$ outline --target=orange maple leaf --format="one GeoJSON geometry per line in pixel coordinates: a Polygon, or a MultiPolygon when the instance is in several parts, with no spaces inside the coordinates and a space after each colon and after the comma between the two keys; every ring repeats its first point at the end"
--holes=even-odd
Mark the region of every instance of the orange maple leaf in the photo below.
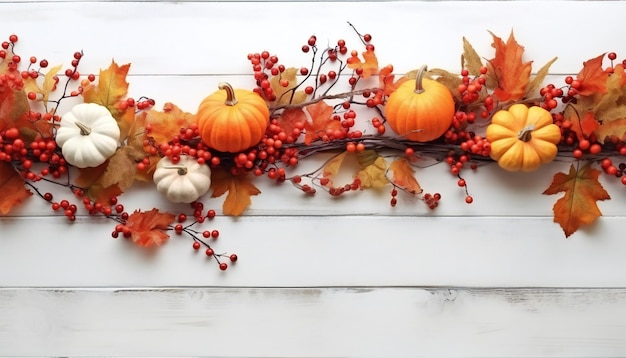
{"type": "Polygon", "coordinates": [[[423,192],[423,190],[418,182],[414,176],[414,171],[409,162],[405,157],[399,157],[390,164],[389,169],[392,173],[391,181],[397,186],[403,189],[412,194],[419,194],[423,192]]]}
{"type": "Polygon", "coordinates": [[[148,212],[136,211],[128,217],[125,226],[131,231],[131,238],[135,244],[141,247],[146,247],[159,246],[163,244],[169,239],[169,235],[163,231],[169,229],[169,225],[173,223],[176,216],[170,213],[162,213],[157,209],[155,208],[148,212]]]}
{"type": "Polygon", "coordinates": [[[211,177],[212,198],[219,197],[228,192],[223,204],[222,208],[225,215],[239,216],[248,208],[251,203],[251,196],[262,193],[252,182],[249,176],[245,174],[234,175],[229,171],[219,167],[212,170],[211,177]]]}
{"type": "Polygon", "coordinates": [[[524,51],[524,47],[518,44],[513,35],[512,30],[506,44],[502,39],[491,33],[493,37],[494,41],[492,45],[495,49],[495,57],[489,61],[493,68],[497,82],[497,86],[494,91],[494,95],[501,101],[514,101],[522,99],[526,93],[526,88],[529,83],[532,65],[532,61],[523,63],[522,56],[524,51]]]}
{"type": "Polygon", "coordinates": [[[395,82],[394,81],[395,76],[393,74],[393,65],[387,65],[381,69],[379,75],[379,79],[380,85],[384,90],[384,94],[388,96],[392,93],[403,83],[409,79],[404,76],[399,79],[395,82]]]}
{"type": "Polygon", "coordinates": [[[148,135],[154,138],[157,145],[168,142],[180,133],[181,128],[189,128],[191,125],[196,123],[196,119],[195,115],[183,111],[174,104],[168,102],[163,105],[163,111],[149,110],[145,118],[145,125],[152,127],[148,135]]]}
{"type": "Polygon", "coordinates": [[[598,93],[602,94],[606,92],[606,85],[609,73],[602,68],[602,63],[605,55],[604,53],[583,63],[583,69],[578,74],[576,78],[580,83],[580,85],[577,90],[578,94],[582,96],[589,96],[598,93]]]}
{"type": "Polygon", "coordinates": [[[319,102],[306,106],[305,109],[308,113],[311,119],[311,120],[305,122],[305,129],[306,131],[304,141],[306,145],[310,145],[311,143],[327,134],[329,132],[333,132],[336,130],[343,130],[340,120],[334,119],[333,116],[334,109],[323,101],[319,101],[319,102]]]}
{"type": "Polygon", "coordinates": [[[24,188],[24,180],[16,170],[9,164],[5,162],[0,162],[0,214],[5,215],[16,205],[20,204],[24,199],[32,195],[31,191],[24,188]]]}
{"type": "Polygon", "coordinates": [[[362,54],[364,61],[362,61],[358,56],[358,51],[352,51],[351,56],[346,60],[348,68],[355,70],[361,68],[362,70],[360,77],[364,78],[368,78],[373,75],[378,71],[378,61],[373,49],[369,48],[364,52],[362,54]]]}
{"type": "Polygon", "coordinates": [[[576,111],[565,110],[564,114],[566,119],[567,119],[572,123],[571,130],[575,132],[579,141],[584,139],[588,139],[591,134],[600,127],[600,123],[596,119],[592,111],[586,111],[584,115],[581,119],[576,111]]]}
{"type": "Polygon", "coordinates": [[[553,208],[554,216],[554,222],[558,222],[562,228],[567,238],[583,225],[591,224],[596,218],[602,215],[595,201],[611,199],[609,195],[599,182],[598,177],[602,173],[598,170],[591,168],[591,162],[587,162],[586,164],[579,168],[572,164],[568,174],[560,172],[555,175],[551,184],[543,193],[547,195],[556,194],[560,192],[565,192],[564,196],[556,202],[553,208]]]}

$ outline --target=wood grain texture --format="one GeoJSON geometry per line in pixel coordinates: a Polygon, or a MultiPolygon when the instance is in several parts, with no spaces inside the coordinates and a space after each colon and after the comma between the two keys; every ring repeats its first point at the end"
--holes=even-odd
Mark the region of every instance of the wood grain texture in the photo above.
{"type": "Polygon", "coordinates": [[[306,356],[328,357],[347,356],[475,356],[490,357],[513,356],[535,357],[556,356],[581,357],[617,357],[626,350],[626,310],[626,289],[529,289],[397,288],[364,287],[360,288],[224,288],[110,289],[0,290],[0,355],[39,355],[43,352],[50,356],[263,356],[283,357],[306,356]]]}
{"type": "MultiPolygon", "coordinates": [[[[112,240],[113,221],[82,215],[71,225],[35,196],[0,221],[0,356],[106,356],[333,357],[337,356],[598,357],[626,356],[626,241],[624,237],[626,189],[616,179],[601,177],[613,199],[598,204],[605,217],[566,240],[552,217],[552,206],[559,196],[541,196],[555,172],[566,171],[571,163],[563,159],[530,174],[505,173],[492,164],[464,174],[475,201],[471,206],[463,202],[465,194],[445,165],[427,161],[415,174],[426,191],[442,193],[441,205],[433,212],[417,201],[400,195],[398,207],[390,208],[388,190],[359,192],[338,200],[322,195],[309,199],[291,187],[260,179],[256,183],[262,191],[242,218],[218,217],[203,227],[222,232],[214,246],[217,252],[236,252],[241,260],[222,273],[203,253],[192,250],[190,238],[174,236],[159,250],[146,252],[121,239],[112,240]]],[[[286,67],[306,65],[310,58],[299,49],[312,33],[325,45],[343,37],[352,48],[360,42],[346,21],[372,34],[381,66],[392,62],[398,75],[423,65],[459,71],[463,36],[487,59],[492,52],[490,30],[505,39],[512,30],[536,70],[555,56],[559,57],[546,81],[562,85],[564,76],[577,74],[585,60],[611,50],[626,55],[626,44],[615,35],[626,33],[625,1],[61,1],[0,1],[2,38],[17,32],[20,55],[46,57],[51,65],[68,64],[74,51],[84,50],[81,73],[97,73],[112,62],[131,63],[129,95],[155,98],[159,110],[166,101],[194,113],[200,101],[223,80],[248,89],[254,84],[246,54],[264,50],[277,54],[286,67]]],[[[148,184],[138,184],[120,198],[127,208],[185,211],[187,206],[169,204],[148,184]]],[[[301,163],[300,172],[322,166],[327,155],[301,163]]],[[[205,205],[220,211],[221,199],[204,198],[205,205]]],[[[63,114],[74,102],[66,101],[59,110],[63,114]]]]}

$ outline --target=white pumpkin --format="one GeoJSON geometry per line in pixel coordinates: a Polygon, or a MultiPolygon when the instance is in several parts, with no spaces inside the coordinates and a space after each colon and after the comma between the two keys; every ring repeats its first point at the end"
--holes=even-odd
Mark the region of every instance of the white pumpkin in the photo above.
{"type": "Polygon", "coordinates": [[[107,108],[101,105],[92,103],[82,103],[73,107],[71,111],[62,116],[56,135],[56,142],[61,147],[64,158],[69,163],[80,168],[95,167],[103,163],[115,153],[119,144],[120,134],[119,126],[107,108]]]}
{"type": "Polygon", "coordinates": [[[164,157],[158,162],[153,176],[153,180],[157,187],[157,191],[165,195],[168,200],[177,203],[190,203],[195,201],[203,195],[208,192],[211,182],[211,171],[208,165],[199,164],[195,158],[185,155],[180,157],[179,163],[174,164],[169,157],[164,157]]]}

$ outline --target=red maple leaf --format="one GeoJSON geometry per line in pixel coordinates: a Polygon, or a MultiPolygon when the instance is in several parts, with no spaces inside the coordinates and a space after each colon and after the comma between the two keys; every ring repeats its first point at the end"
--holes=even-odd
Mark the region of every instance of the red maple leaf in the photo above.
{"type": "Polygon", "coordinates": [[[588,96],[597,93],[606,93],[606,85],[609,73],[602,69],[602,63],[605,55],[604,53],[583,63],[583,68],[579,73],[576,78],[580,83],[580,85],[577,90],[578,94],[582,96],[588,96]]]}
{"type": "Polygon", "coordinates": [[[0,214],[5,215],[16,205],[20,204],[22,200],[32,195],[31,191],[24,188],[24,180],[16,170],[9,164],[5,162],[0,162],[0,214]]]}
{"type": "Polygon", "coordinates": [[[159,246],[163,244],[169,239],[169,235],[164,232],[165,230],[169,229],[169,225],[173,223],[175,219],[175,215],[170,213],[162,213],[157,209],[155,208],[148,212],[136,211],[130,215],[125,225],[130,230],[132,239],[135,244],[141,247],[146,247],[159,246]]]}
{"type": "Polygon", "coordinates": [[[495,49],[495,57],[489,61],[494,70],[497,83],[497,87],[494,91],[494,95],[501,101],[514,101],[522,99],[526,93],[526,88],[529,82],[532,65],[532,61],[527,62],[523,62],[522,57],[524,51],[524,47],[519,45],[514,37],[512,31],[506,43],[500,38],[492,34],[494,41],[492,45],[495,49]]]}
{"type": "Polygon", "coordinates": [[[305,128],[306,132],[304,140],[305,144],[309,145],[316,140],[323,137],[329,133],[332,133],[337,130],[343,130],[340,120],[334,119],[333,116],[333,107],[320,100],[319,102],[306,106],[305,109],[310,116],[311,120],[305,122],[305,128]]]}

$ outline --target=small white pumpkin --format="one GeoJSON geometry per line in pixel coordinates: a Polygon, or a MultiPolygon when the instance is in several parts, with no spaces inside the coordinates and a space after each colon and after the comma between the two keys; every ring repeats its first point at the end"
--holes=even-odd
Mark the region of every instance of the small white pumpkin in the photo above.
{"type": "Polygon", "coordinates": [[[115,153],[119,144],[120,134],[119,126],[107,108],[101,105],[92,103],[82,103],[73,107],[71,111],[62,116],[56,135],[56,142],[61,147],[63,155],[67,162],[79,168],[95,167],[103,163],[115,153]]]}
{"type": "Polygon", "coordinates": [[[208,165],[200,165],[195,158],[185,155],[180,157],[179,163],[174,164],[168,156],[160,159],[158,163],[153,176],[153,180],[157,187],[157,191],[165,195],[168,200],[177,203],[190,203],[195,201],[203,195],[208,192],[211,182],[211,171],[208,165]]]}

